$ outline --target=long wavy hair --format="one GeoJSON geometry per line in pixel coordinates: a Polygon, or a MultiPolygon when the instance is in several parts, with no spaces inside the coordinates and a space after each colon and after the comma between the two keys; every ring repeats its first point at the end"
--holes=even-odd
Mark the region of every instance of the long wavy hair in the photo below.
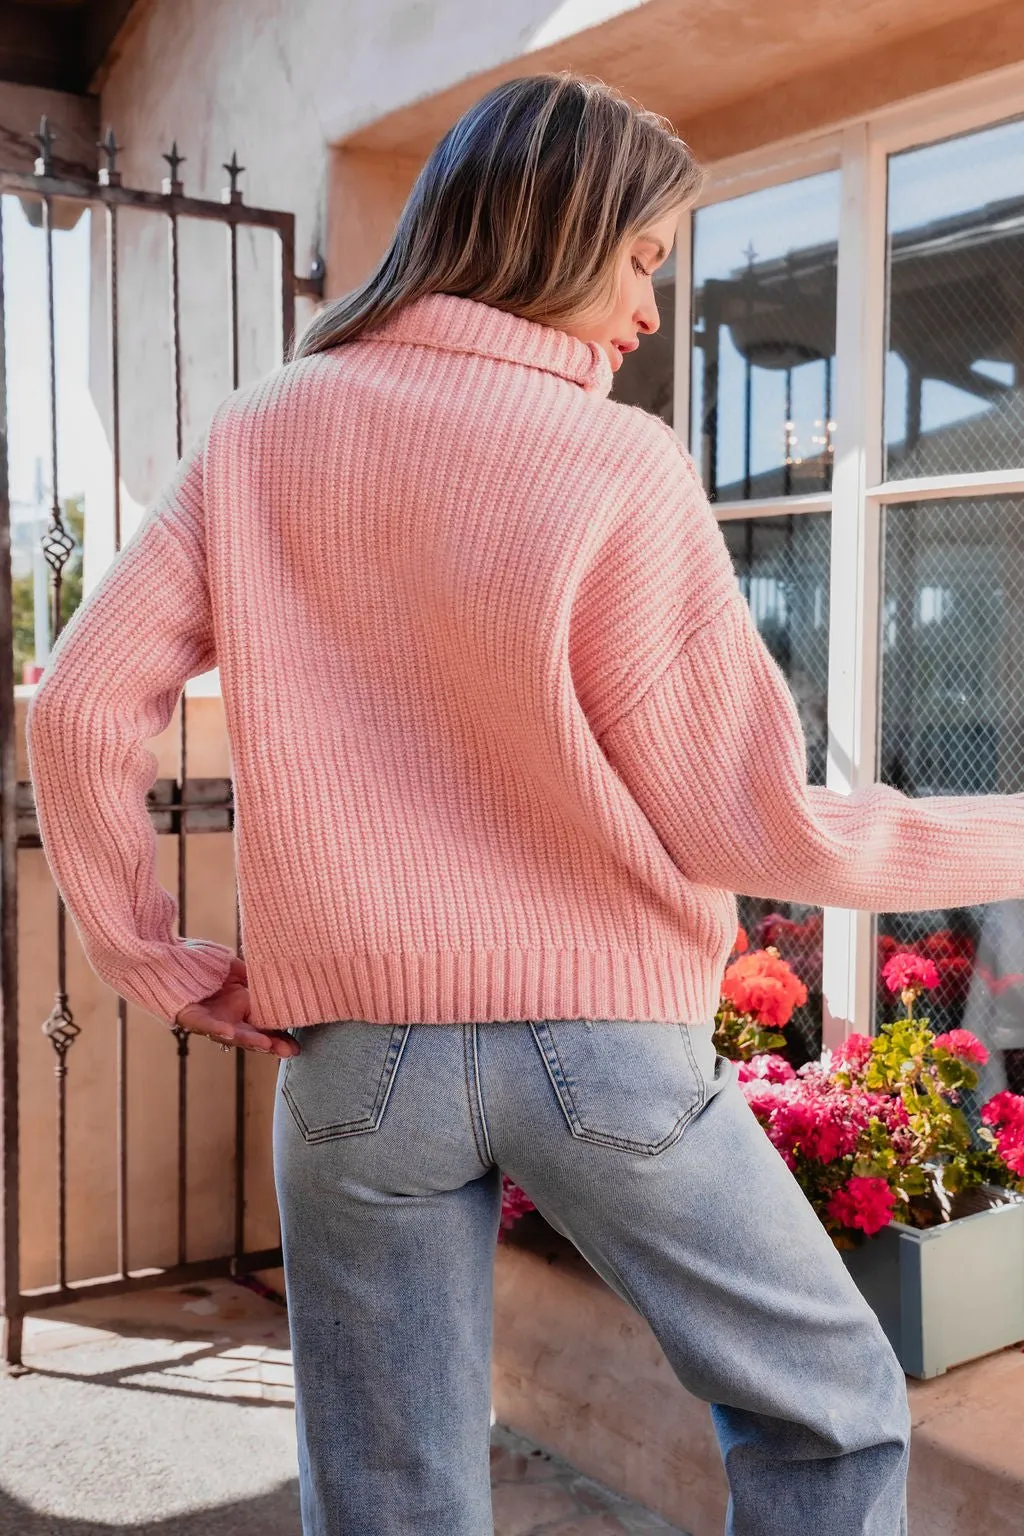
{"type": "Polygon", "coordinates": [[[464,113],[437,143],[415,181],[386,252],[361,286],[322,307],[293,347],[293,358],[311,355],[349,341],[422,295],[439,292],[471,298],[555,327],[606,314],[614,304],[617,259],[624,245],[649,224],[695,201],[705,174],[668,119],[633,104],[605,82],[564,71],[511,79],[491,89],[464,113]]]}

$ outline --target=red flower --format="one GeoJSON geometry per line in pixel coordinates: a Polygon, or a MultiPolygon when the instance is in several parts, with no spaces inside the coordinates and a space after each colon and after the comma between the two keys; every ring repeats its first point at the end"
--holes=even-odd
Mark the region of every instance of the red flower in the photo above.
{"type": "Polygon", "coordinates": [[[894,955],[882,968],[882,977],[891,992],[895,993],[900,992],[909,987],[932,988],[939,984],[939,975],[936,967],[932,961],[915,953],[905,951],[894,955]]]}
{"type": "Polygon", "coordinates": [[[961,1062],[984,1064],[988,1059],[989,1053],[985,1046],[970,1032],[964,1029],[955,1029],[938,1035],[932,1043],[934,1048],[944,1050],[961,1062]]]}
{"type": "Polygon", "coordinates": [[[827,1206],[827,1214],[843,1226],[857,1228],[873,1236],[889,1224],[895,1204],[894,1194],[884,1178],[855,1176],[850,1178],[845,1186],[834,1193],[827,1206]]]}
{"type": "Polygon", "coordinates": [[[747,951],[749,944],[748,936],[741,924],[737,928],[736,936],[733,947],[732,953],[741,954],[747,951]]]}

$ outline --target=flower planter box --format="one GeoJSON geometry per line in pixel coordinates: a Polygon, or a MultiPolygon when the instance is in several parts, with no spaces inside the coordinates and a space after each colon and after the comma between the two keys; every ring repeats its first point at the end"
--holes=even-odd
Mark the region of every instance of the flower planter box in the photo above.
{"type": "Polygon", "coordinates": [[[860,1290],[875,1311],[907,1375],[924,1379],[943,1374],[949,1367],[1024,1341],[1024,1198],[986,1186],[993,1207],[923,1230],[895,1221],[859,1248],[841,1254],[860,1290]]]}

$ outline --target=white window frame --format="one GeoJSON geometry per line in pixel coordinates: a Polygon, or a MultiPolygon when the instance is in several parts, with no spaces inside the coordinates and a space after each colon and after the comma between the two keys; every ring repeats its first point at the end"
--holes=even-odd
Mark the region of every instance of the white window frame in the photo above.
{"type": "MultiPolygon", "coordinates": [[[[876,781],[879,772],[877,727],[880,699],[879,610],[882,581],[881,510],[885,504],[923,499],[1024,493],[1024,465],[1009,470],[891,480],[883,479],[883,393],[885,361],[887,172],[889,155],[1024,116],[1024,65],[1016,64],[888,106],[710,166],[698,208],[831,169],[840,170],[840,219],[838,248],[833,483],[829,493],[714,504],[720,521],[831,510],[831,542],[827,786],[843,794],[876,781]]],[[[874,1028],[877,914],[825,907],[823,929],[823,1045],[836,1046],[847,1034],[874,1028]]],[[[690,439],[692,263],[692,214],[682,217],[677,232],[674,422],[685,443],[690,439]]]]}

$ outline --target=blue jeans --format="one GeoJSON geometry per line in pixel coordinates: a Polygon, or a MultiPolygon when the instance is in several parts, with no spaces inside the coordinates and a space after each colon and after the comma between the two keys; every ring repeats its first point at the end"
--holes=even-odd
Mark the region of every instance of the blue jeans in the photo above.
{"type": "Polygon", "coordinates": [[[493,1266],[503,1169],[624,1300],[647,1319],[678,1379],[709,1404],[730,1488],[726,1536],[905,1536],[910,1425],[905,1377],[885,1336],[791,1173],[762,1130],[737,1085],[735,1064],[715,1054],[710,1023],[552,1020],[443,1024],[329,1021],[290,1031],[302,1052],[279,1063],[272,1142],[294,1363],[302,1536],[492,1536],[489,1443],[493,1266]]]}

